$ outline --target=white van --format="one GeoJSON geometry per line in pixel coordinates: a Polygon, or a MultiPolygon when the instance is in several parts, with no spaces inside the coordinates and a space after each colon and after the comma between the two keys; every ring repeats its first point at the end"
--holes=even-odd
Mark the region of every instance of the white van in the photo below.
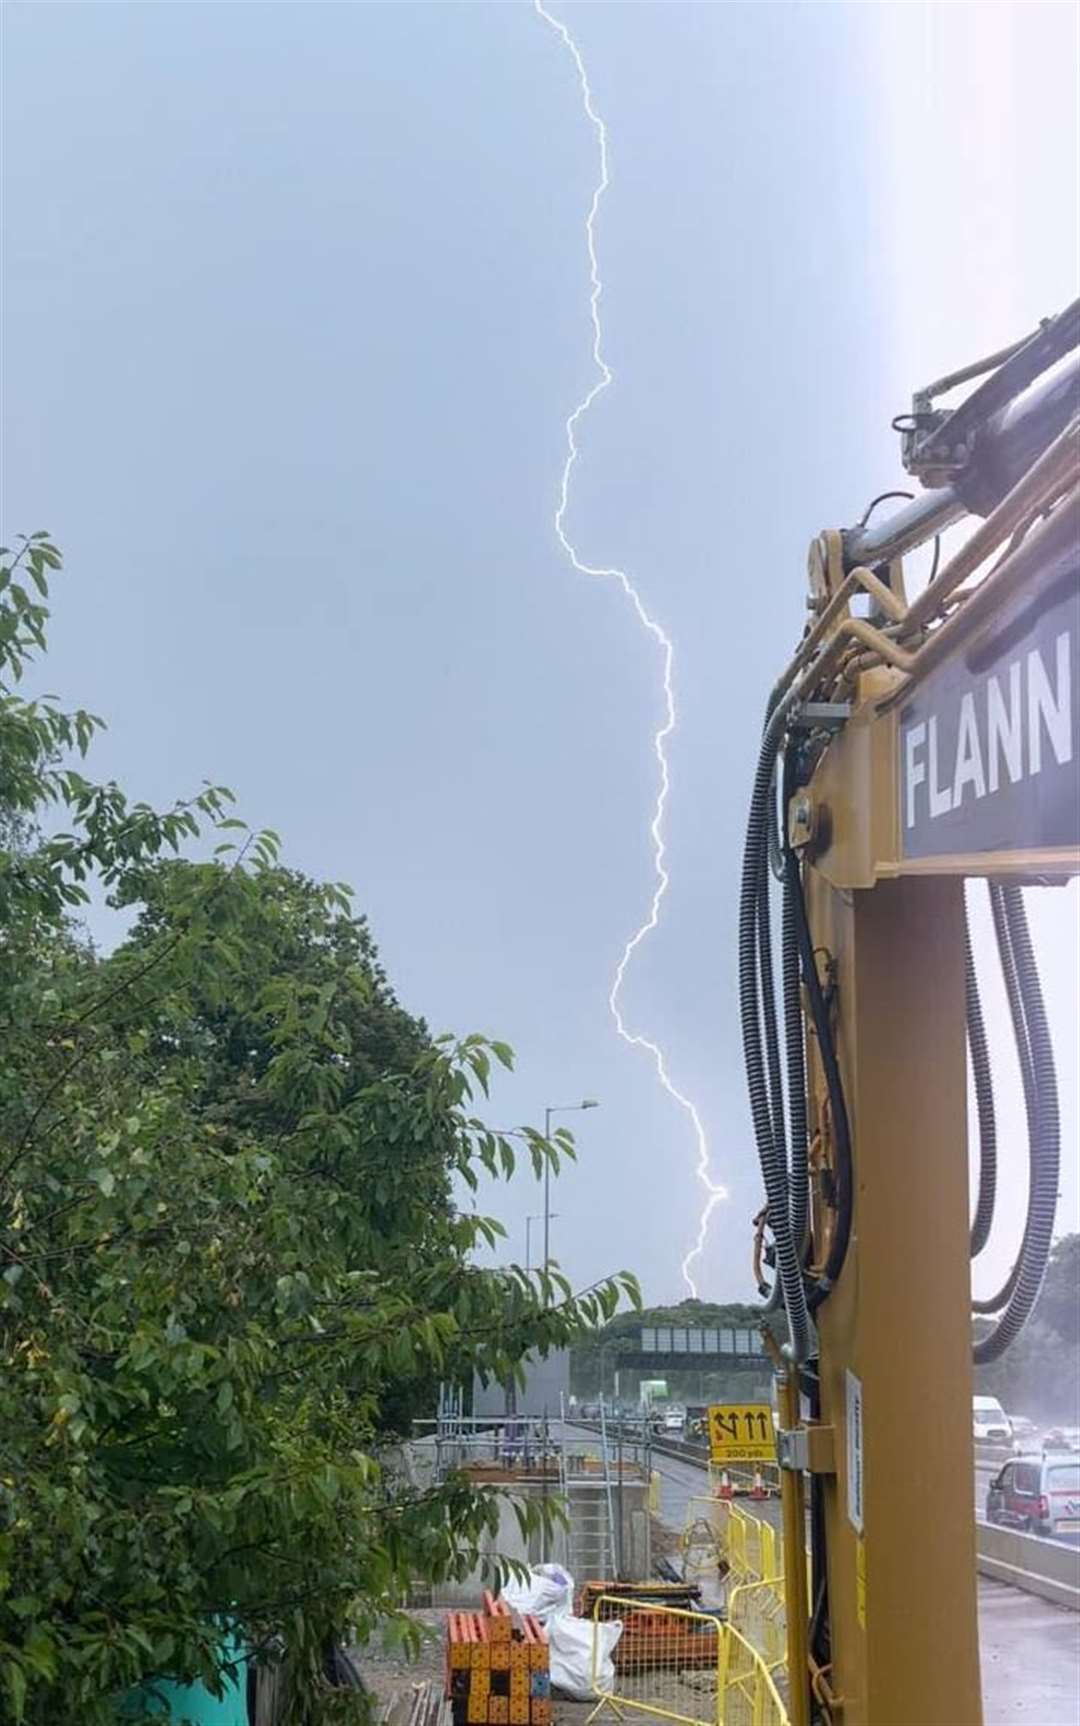
{"type": "Polygon", "coordinates": [[[1008,1419],[1000,1403],[996,1398],[976,1395],[972,1399],[973,1421],[973,1436],[976,1441],[990,1443],[1011,1444],[1012,1434],[1008,1419]]]}

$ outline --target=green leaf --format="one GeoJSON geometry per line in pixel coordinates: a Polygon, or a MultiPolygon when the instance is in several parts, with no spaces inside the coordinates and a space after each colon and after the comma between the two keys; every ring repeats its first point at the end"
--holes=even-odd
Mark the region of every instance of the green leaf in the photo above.
{"type": "Polygon", "coordinates": [[[27,1691],[27,1681],[25,1673],[22,1668],[13,1657],[9,1657],[5,1663],[4,1676],[12,1706],[12,1718],[17,1726],[25,1719],[25,1707],[27,1691]]]}

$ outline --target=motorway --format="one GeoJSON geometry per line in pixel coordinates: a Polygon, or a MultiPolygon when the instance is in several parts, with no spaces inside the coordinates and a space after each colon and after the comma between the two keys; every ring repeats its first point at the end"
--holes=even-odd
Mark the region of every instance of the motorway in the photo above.
{"type": "MultiPolygon", "coordinates": [[[[1001,1583],[980,1577],[978,1589],[979,1626],[985,1726],[1076,1726],[1080,1686],[1080,1616],[1001,1583]]],[[[684,1528],[691,1497],[702,1495],[706,1476],[702,1466],[654,1453],[652,1465],[661,1478],[660,1520],[675,1531],[684,1528]]],[[[746,1507],[778,1523],[778,1501],[772,1500],[746,1507]]]]}

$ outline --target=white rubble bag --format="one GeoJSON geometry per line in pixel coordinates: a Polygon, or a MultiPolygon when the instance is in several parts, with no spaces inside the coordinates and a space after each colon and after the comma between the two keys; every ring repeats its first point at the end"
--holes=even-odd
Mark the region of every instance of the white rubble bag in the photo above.
{"type": "Polygon", "coordinates": [[[573,1577],[561,1567],[553,1564],[543,1564],[531,1567],[526,1581],[510,1576],[501,1588],[501,1597],[512,1611],[536,1618],[547,1627],[555,1616],[572,1614],[574,1586],[573,1577]]]}
{"type": "Polygon", "coordinates": [[[574,1580],[567,1570],[551,1563],[531,1567],[527,1581],[509,1577],[501,1590],[501,1597],[514,1612],[534,1617],[544,1624],[548,1634],[551,1687],[574,1700],[587,1701],[614,1688],[614,1651],[623,1631],[622,1620],[595,1622],[573,1616],[574,1580]],[[596,1639],[596,1669],[594,1675],[594,1635],[596,1639]]]}
{"type": "Polygon", "coordinates": [[[613,1654],[624,1628],[621,1620],[586,1620],[566,1613],[555,1616],[548,1625],[551,1689],[577,1701],[588,1701],[613,1691],[615,1672],[613,1654]]]}

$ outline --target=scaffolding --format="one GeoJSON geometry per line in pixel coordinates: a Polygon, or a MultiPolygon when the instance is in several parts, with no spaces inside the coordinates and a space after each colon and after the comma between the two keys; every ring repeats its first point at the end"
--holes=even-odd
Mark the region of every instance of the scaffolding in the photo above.
{"type": "Polygon", "coordinates": [[[440,1392],[437,1419],[413,1422],[414,1451],[423,1452],[428,1478],[436,1485],[452,1474],[464,1474],[477,1485],[492,1485],[530,1499],[556,1499],[556,1515],[544,1519],[544,1529],[534,1531],[525,1550],[512,1554],[530,1563],[553,1561],[564,1565],[577,1580],[613,1580],[625,1574],[628,1559],[626,1530],[637,1498],[626,1503],[628,1486],[636,1488],[644,1506],[649,1480],[647,1466],[625,1454],[622,1434],[613,1439],[603,1408],[597,1425],[587,1430],[573,1424],[562,1398],[557,1419],[508,1411],[501,1416],[469,1417],[462,1415],[460,1394],[446,1387],[440,1392]]]}

